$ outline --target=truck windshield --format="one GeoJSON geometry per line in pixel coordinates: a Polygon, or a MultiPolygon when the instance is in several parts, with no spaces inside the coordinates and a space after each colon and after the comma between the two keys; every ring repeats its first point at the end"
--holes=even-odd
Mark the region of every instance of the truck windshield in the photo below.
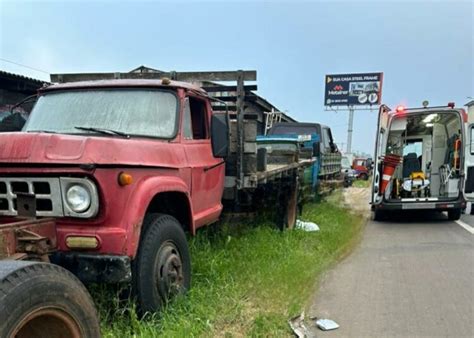
{"type": "Polygon", "coordinates": [[[69,91],[47,93],[39,98],[24,128],[25,132],[36,132],[34,131],[74,134],[95,133],[103,135],[105,133],[98,133],[93,129],[106,129],[114,132],[107,135],[122,134],[134,136],[142,136],[162,138],[170,138],[174,136],[176,127],[177,107],[177,97],[171,92],[147,89],[107,89],[103,90],[69,91]]]}

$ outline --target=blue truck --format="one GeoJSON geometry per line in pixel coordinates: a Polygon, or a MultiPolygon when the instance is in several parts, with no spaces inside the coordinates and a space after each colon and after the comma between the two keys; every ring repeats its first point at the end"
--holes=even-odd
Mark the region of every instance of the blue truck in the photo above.
{"type": "Polygon", "coordinates": [[[330,181],[341,180],[341,154],[333,140],[331,131],[329,127],[318,123],[276,123],[269,130],[266,136],[257,136],[258,148],[267,147],[268,149],[275,148],[277,144],[286,143],[289,145],[291,142],[299,144],[300,156],[310,157],[314,157],[316,160],[312,166],[307,168],[304,173],[303,184],[308,187],[312,196],[317,192],[321,182],[330,181]]]}

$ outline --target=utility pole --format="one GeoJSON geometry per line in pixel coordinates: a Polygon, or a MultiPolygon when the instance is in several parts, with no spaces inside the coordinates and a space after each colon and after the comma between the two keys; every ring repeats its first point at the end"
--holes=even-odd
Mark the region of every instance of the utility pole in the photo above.
{"type": "Polygon", "coordinates": [[[349,119],[348,126],[347,145],[347,153],[350,154],[352,153],[352,141],[353,123],[354,110],[353,106],[349,106],[349,119]]]}

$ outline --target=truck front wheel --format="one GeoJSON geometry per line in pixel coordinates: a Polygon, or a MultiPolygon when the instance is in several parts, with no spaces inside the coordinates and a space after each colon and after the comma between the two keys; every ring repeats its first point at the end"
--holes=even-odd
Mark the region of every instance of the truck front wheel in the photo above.
{"type": "Polygon", "coordinates": [[[99,319],[93,302],[88,292],[78,279],[68,271],[56,265],[45,263],[22,261],[6,261],[0,261],[0,337],[49,337],[53,338],[70,337],[94,338],[100,336],[100,330],[99,319]]]}
{"type": "Polygon", "coordinates": [[[191,273],[191,266],[188,246],[185,234],[181,225],[175,218],[169,215],[161,214],[149,214],[145,219],[143,226],[143,230],[137,255],[133,265],[133,290],[141,313],[153,312],[158,310],[175,296],[184,292],[190,287],[191,273]]]}

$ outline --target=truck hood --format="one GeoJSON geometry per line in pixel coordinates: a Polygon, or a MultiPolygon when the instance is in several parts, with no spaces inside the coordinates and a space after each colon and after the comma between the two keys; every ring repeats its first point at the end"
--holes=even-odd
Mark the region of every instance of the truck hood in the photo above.
{"type": "Polygon", "coordinates": [[[177,168],[187,161],[182,147],[178,144],[160,140],[139,138],[133,139],[123,139],[116,137],[84,136],[76,135],[16,132],[14,133],[0,133],[0,163],[58,164],[85,164],[149,166],[177,168]]]}

